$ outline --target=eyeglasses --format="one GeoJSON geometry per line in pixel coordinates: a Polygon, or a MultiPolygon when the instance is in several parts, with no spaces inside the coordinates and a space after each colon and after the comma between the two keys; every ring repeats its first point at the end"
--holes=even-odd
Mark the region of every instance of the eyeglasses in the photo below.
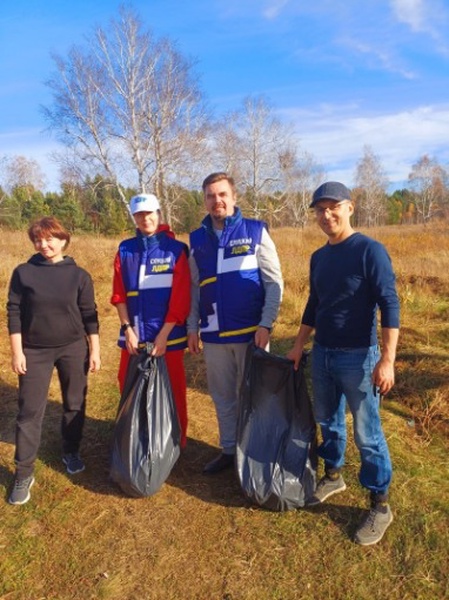
{"type": "Polygon", "coordinates": [[[319,206],[315,207],[315,214],[318,216],[322,216],[328,211],[332,214],[337,214],[341,211],[343,206],[347,204],[348,204],[349,201],[344,201],[337,203],[330,206],[319,206]]]}

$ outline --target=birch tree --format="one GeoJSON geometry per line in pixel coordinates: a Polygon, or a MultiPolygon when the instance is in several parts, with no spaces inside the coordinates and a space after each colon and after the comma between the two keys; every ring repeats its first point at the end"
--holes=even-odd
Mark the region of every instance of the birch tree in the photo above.
{"type": "MultiPolygon", "coordinates": [[[[214,139],[214,151],[222,164],[232,171],[239,186],[245,193],[245,198],[255,218],[266,216],[269,199],[276,199],[275,191],[281,187],[283,175],[281,165],[281,157],[291,148],[294,143],[291,129],[277,118],[271,105],[264,97],[248,97],[243,101],[241,109],[227,114],[219,124],[214,139]]],[[[270,210],[281,210],[282,206],[274,208],[270,202],[270,210]]]]}
{"type": "Polygon", "coordinates": [[[122,201],[127,205],[125,186],[137,187],[138,191],[155,193],[161,201],[167,222],[171,223],[172,207],[167,198],[167,188],[172,182],[188,183],[195,173],[195,165],[200,161],[206,149],[207,111],[194,69],[194,63],[183,55],[169,38],[157,39],[142,23],[132,11],[121,8],[118,19],[113,19],[107,28],[97,28],[82,47],[72,47],[66,57],[53,55],[56,71],[47,83],[53,94],[52,104],[43,109],[49,126],[68,150],[64,158],[66,164],[71,161],[77,170],[88,178],[99,174],[116,186],[122,201]]]}
{"type": "Polygon", "coordinates": [[[27,158],[20,155],[13,155],[15,156],[4,157],[2,163],[1,167],[3,182],[3,187],[10,193],[19,188],[22,190],[26,197],[30,198],[33,192],[44,188],[45,184],[45,178],[39,164],[36,160],[27,158]]]}
{"type": "Polygon", "coordinates": [[[424,154],[414,165],[408,177],[411,189],[415,192],[413,195],[413,203],[415,207],[418,221],[426,224],[436,213],[442,206],[447,189],[448,172],[435,160],[424,154]]]}
{"type": "Polygon", "coordinates": [[[308,221],[310,213],[310,205],[314,191],[325,178],[324,172],[322,168],[316,161],[312,154],[306,151],[301,151],[298,153],[294,150],[289,150],[280,159],[283,176],[284,190],[284,199],[283,203],[284,215],[283,223],[295,227],[304,227],[308,221]]]}
{"type": "Polygon", "coordinates": [[[356,208],[357,219],[359,225],[369,227],[380,225],[385,222],[388,181],[378,156],[376,156],[370,146],[365,146],[363,156],[358,163],[356,168],[355,181],[358,188],[356,208]]]}

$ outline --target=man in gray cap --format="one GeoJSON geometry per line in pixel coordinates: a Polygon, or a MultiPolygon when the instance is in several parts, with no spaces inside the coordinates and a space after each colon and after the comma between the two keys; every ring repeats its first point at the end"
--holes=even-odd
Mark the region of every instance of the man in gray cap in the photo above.
{"type": "Polygon", "coordinates": [[[319,505],[331,496],[344,491],[347,487],[341,475],[346,447],[346,423],[345,410],[347,402],[353,416],[354,439],[361,457],[360,484],[370,492],[371,511],[356,532],[355,541],[362,545],[371,545],[380,541],[394,518],[387,500],[392,473],[390,457],[379,414],[380,396],[389,392],[394,384],[394,366],[399,330],[399,302],[390,257],[382,244],[353,230],[350,220],[355,210],[348,188],[339,182],[326,182],[315,191],[311,205],[315,212],[319,226],[328,238],[327,244],[313,253],[310,265],[310,291],[297,337],[288,357],[294,361],[297,369],[307,340],[314,329],[315,333],[312,354],[312,377],[315,417],[321,429],[322,439],[318,452],[323,459],[325,473],[308,505],[319,505]],[[381,313],[382,349],[380,353],[377,337],[377,308],[381,313]]]}

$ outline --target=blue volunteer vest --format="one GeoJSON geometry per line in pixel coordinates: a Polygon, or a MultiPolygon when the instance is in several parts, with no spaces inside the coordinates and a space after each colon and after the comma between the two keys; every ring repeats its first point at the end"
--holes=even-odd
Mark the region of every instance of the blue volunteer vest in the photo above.
{"type": "MultiPolygon", "coordinates": [[[[162,233],[147,237],[138,233],[137,237],[123,241],[119,247],[119,253],[122,278],[127,295],[127,307],[131,324],[138,335],[139,343],[153,342],[163,325],[168,309],[172,286],[175,265],[182,252],[186,252],[186,245],[162,233]]],[[[167,351],[187,348],[186,325],[175,325],[168,338],[167,351]]],[[[122,331],[117,344],[125,349],[125,338],[122,331]]]]}
{"type": "Polygon", "coordinates": [[[201,227],[190,234],[191,251],[199,272],[200,312],[200,331],[203,342],[224,343],[246,342],[252,339],[260,321],[265,297],[265,293],[258,263],[257,250],[260,245],[263,230],[266,225],[260,221],[244,218],[237,207],[233,216],[226,219],[222,235],[219,239],[213,230],[211,217],[207,216],[203,221],[201,227]]]}

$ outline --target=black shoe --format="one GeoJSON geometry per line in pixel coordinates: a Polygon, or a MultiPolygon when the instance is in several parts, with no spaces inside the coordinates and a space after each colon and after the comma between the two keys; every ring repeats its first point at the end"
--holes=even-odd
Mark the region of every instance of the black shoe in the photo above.
{"type": "Polygon", "coordinates": [[[203,474],[214,474],[230,468],[234,466],[234,462],[235,458],[234,454],[227,454],[221,453],[218,457],[206,464],[203,470],[203,474]]]}
{"type": "Polygon", "coordinates": [[[66,465],[66,469],[69,474],[75,474],[84,471],[85,466],[78,453],[71,453],[63,455],[62,462],[66,465]]]}

